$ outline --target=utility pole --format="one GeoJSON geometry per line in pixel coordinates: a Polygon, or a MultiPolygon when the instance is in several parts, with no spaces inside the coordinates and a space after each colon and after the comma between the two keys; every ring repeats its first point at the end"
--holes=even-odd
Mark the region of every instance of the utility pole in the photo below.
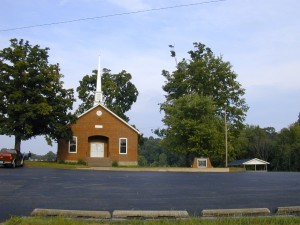
{"type": "Polygon", "coordinates": [[[225,109],[225,113],[224,117],[225,127],[224,125],[225,129],[225,167],[228,167],[228,151],[227,136],[227,119],[226,110],[226,106],[225,109]]]}

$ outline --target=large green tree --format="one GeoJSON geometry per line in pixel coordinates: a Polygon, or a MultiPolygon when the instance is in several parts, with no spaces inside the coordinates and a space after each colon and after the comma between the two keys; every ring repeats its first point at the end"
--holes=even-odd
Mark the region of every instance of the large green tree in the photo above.
{"type": "Polygon", "coordinates": [[[0,134],[4,135],[15,136],[15,149],[20,150],[22,140],[26,140],[39,135],[45,135],[49,144],[52,140],[56,140],[62,137],[69,137],[71,132],[66,125],[74,120],[75,116],[70,113],[74,100],[73,89],[63,89],[62,75],[58,64],[49,64],[48,61],[49,54],[48,53],[49,48],[41,48],[37,45],[33,46],[27,41],[14,39],[10,39],[11,45],[0,52],[0,134]]]}
{"type": "MultiPolygon", "coordinates": [[[[130,73],[129,73],[124,70],[117,74],[112,74],[109,69],[104,68],[102,75],[102,85],[103,97],[104,105],[107,107],[123,119],[128,122],[129,118],[124,114],[130,110],[133,103],[137,101],[138,91],[134,84],[131,81],[132,77],[130,73]]],[[[76,113],[80,114],[89,109],[93,106],[94,98],[94,94],[96,90],[97,70],[93,70],[91,75],[87,75],[83,77],[77,90],[79,97],[82,101],[76,113]]]]}
{"type": "Polygon", "coordinates": [[[212,99],[208,97],[199,95],[194,93],[185,95],[174,100],[172,105],[170,104],[164,106],[165,116],[162,120],[166,126],[165,133],[162,143],[167,149],[172,149],[176,151],[186,153],[192,155],[191,159],[196,156],[202,156],[209,157],[216,163],[220,163],[224,157],[224,126],[222,118],[216,116],[216,107],[212,99]]]}
{"type": "MultiPolygon", "coordinates": [[[[163,70],[162,74],[166,80],[163,90],[167,93],[165,102],[161,104],[161,109],[166,113],[163,121],[167,127],[166,129],[155,133],[158,133],[164,136],[164,142],[171,144],[174,140],[179,145],[173,150],[195,152],[201,153],[202,155],[214,157],[217,162],[221,154],[221,147],[225,153],[225,117],[227,128],[229,131],[228,138],[237,137],[240,131],[243,127],[243,122],[245,118],[248,107],[243,97],[245,91],[237,80],[237,74],[233,71],[230,63],[225,61],[220,57],[215,56],[211,49],[200,43],[194,43],[194,50],[189,51],[190,59],[183,59],[176,64],[176,70],[170,73],[169,71],[163,70]],[[177,114],[171,110],[178,109],[179,104],[182,108],[182,112],[185,112],[180,119],[184,121],[185,119],[194,120],[193,133],[188,128],[190,124],[175,126],[177,114]],[[196,111],[202,108],[208,107],[204,112],[208,113],[201,115],[196,111]],[[181,133],[183,136],[176,141],[175,135],[170,136],[171,132],[177,135],[181,133]],[[195,103],[191,106],[188,101],[188,98],[195,103]],[[185,101],[186,105],[181,103],[180,101],[185,101]],[[223,123],[223,129],[219,128],[223,123]]],[[[176,58],[176,54],[172,45],[171,56],[176,58]]],[[[228,143],[229,150],[233,153],[232,146],[228,143]]]]}
{"type": "MultiPolygon", "coordinates": [[[[245,91],[237,80],[237,74],[233,71],[230,63],[223,60],[224,58],[215,56],[211,49],[200,43],[194,43],[194,50],[189,51],[190,59],[184,59],[177,64],[176,70],[171,73],[163,69],[162,75],[166,78],[166,82],[162,89],[167,93],[166,98],[166,102],[162,104],[162,109],[164,109],[164,105],[171,104],[173,100],[178,98],[187,94],[196,93],[199,95],[210,97],[216,105],[218,115],[224,118],[226,112],[227,120],[231,125],[231,129],[238,130],[243,127],[243,122],[245,119],[248,108],[244,98],[245,91]]],[[[174,50],[172,50],[172,57],[176,57],[174,50]]]]}

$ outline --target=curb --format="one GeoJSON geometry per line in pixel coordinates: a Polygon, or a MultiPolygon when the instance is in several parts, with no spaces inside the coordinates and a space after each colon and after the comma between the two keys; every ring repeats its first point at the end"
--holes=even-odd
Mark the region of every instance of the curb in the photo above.
{"type": "Polygon", "coordinates": [[[213,217],[232,216],[230,217],[239,216],[269,216],[270,214],[270,210],[267,208],[245,208],[243,209],[219,209],[203,210],[201,213],[203,217],[213,217]]]}
{"type": "Polygon", "coordinates": [[[37,209],[39,208],[32,210],[31,216],[56,216],[75,217],[86,218],[105,219],[111,219],[111,215],[109,211],[93,211],[73,210],[69,210],[49,209],[37,209]]]}
{"type": "MultiPolygon", "coordinates": [[[[31,216],[40,216],[44,217],[51,216],[63,216],[69,218],[101,219],[106,220],[147,219],[161,219],[165,218],[172,219],[185,219],[190,218],[189,213],[185,210],[114,210],[112,214],[108,211],[96,211],[74,210],[47,209],[35,208],[31,213],[31,216]]],[[[244,208],[240,209],[208,209],[202,210],[201,215],[203,217],[228,217],[251,216],[271,216],[271,211],[267,208],[244,208]]],[[[274,216],[278,215],[279,216],[300,215],[300,206],[294,206],[290,207],[278,207],[275,211],[274,216]]]]}
{"type": "Polygon", "coordinates": [[[151,167],[146,168],[138,167],[140,168],[136,168],[116,167],[90,167],[88,168],[77,168],[77,170],[84,170],[103,171],[111,171],[130,172],[180,172],[189,173],[187,172],[196,173],[200,173],[198,172],[205,173],[214,172],[218,173],[237,172],[241,172],[239,171],[230,171],[230,169],[228,168],[192,168],[188,167],[176,168],[168,168],[170,167],[162,168],[149,168],[151,167]]]}
{"type": "Polygon", "coordinates": [[[276,211],[276,215],[300,215],[300,206],[293,206],[289,207],[278,207],[276,211]]]}
{"type": "Polygon", "coordinates": [[[150,211],[144,210],[114,210],[112,216],[113,219],[124,219],[137,218],[152,219],[171,218],[178,219],[189,218],[189,215],[187,211],[180,211],[170,210],[162,211],[148,210],[150,211]]]}

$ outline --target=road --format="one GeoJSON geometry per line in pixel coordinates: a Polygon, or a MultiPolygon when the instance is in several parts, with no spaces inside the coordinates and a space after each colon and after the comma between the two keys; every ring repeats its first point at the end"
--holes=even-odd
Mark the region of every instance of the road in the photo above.
{"type": "Polygon", "coordinates": [[[105,171],[71,170],[40,168],[23,168],[15,169],[5,168],[0,168],[0,222],[8,219],[11,215],[28,216],[34,208],[45,208],[79,210],[107,210],[111,212],[115,210],[187,210],[191,215],[198,216],[203,209],[235,208],[264,207],[268,208],[273,212],[278,207],[300,205],[300,173],[290,173],[252,172],[230,173],[191,173],[159,172],[121,172],[105,171]]]}

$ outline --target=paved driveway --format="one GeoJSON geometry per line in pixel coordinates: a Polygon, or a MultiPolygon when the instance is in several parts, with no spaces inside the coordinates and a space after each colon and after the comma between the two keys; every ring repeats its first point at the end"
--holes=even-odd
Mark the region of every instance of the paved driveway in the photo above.
{"type": "Polygon", "coordinates": [[[300,173],[245,172],[241,173],[198,173],[132,172],[95,171],[77,170],[25,168],[12,169],[0,168],[0,222],[10,217],[10,215],[27,216],[35,208],[71,209],[76,210],[105,210],[112,211],[116,209],[125,210],[187,210],[192,215],[198,215],[204,209],[230,208],[265,207],[274,212],[275,208],[281,206],[292,206],[300,204],[300,173]]]}

